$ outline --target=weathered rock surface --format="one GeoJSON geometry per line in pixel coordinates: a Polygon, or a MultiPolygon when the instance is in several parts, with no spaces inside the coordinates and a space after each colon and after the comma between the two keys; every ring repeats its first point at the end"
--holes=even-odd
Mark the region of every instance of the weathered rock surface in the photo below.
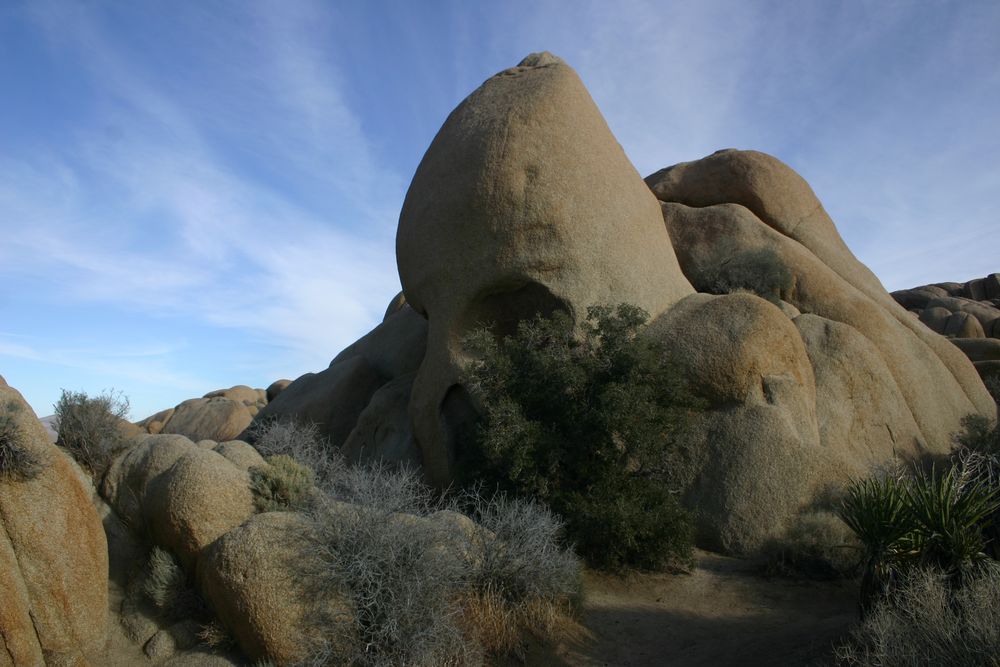
{"type": "Polygon", "coordinates": [[[291,384],[292,380],[286,379],[279,379],[269,385],[266,390],[266,398],[268,403],[274,400],[287,386],[291,384]]]}
{"type": "MultiPolygon", "coordinates": [[[[396,380],[409,376],[409,383],[420,366],[426,349],[428,324],[426,319],[403,302],[390,309],[384,321],[363,337],[338,354],[327,369],[319,373],[304,375],[293,382],[258,414],[255,423],[271,419],[290,420],[316,424],[332,448],[350,449],[352,458],[357,458],[362,447],[366,453],[365,460],[372,461],[383,455],[390,464],[412,459],[412,452],[403,454],[408,442],[413,442],[409,420],[387,405],[386,395],[398,395],[396,380]]],[[[240,435],[243,440],[253,440],[252,428],[240,435]]]]}
{"type": "Polygon", "coordinates": [[[456,387],[463,359],[460,339],[473,327],[493,323],[500,332],[509,332],[519,319],[562,308],[581,320],[591,304],[627,301],[657,315],[693,290],[680,271],[653,199],[620,147],[575,71],[554,55],[537,53],[486,81],[450,114],[422,159],[404,200],[396,240],[397,262],[406,303],[429,319],[427,352],[413,386],[410,414],[427,476],[434,483],[446,484],[452,473],[455,432],[448,414],[466,411],[456,387]]]}
{"type": "Polygon", "coordinates": [[[354,614],[347,596],[325,596],[320,607],[302,574],[311,570],[303,560],[309,523],[300,515],[288,512],[272,512],[258,515],[224,535],[209,548],[198,570],[200,587],[205,598],[250,659],[270,659],[278,664],[289,664],[306,657],[308,651],[318,638],[312,634],[319,627],[323,627],[328,638],[333,639],[338,633],[353,630],[354,614]]]}
{"type": "MultiPolygon", "coordinates": [[[[995,377],[992,362],[1000,358],[996,356],[1000,338],[1000,272],[964,283],[941,283],[893,292],[892,297],[902,306],[919,315],[919,320],[932,330],[947,337],[973,362],[983,381],[995,377]]],[[[1000,385],[994,390],[1000,398],[1000,385]]]]}
{"type": "Polygon", "coordinates": [[[420,469],[421,455],[410,425],[408,408],[415,372],[390,381],[375,392],[344,444],[343,451],[347,461],[366,464],[382,461],[391,465],[420,469]]]}
{"type": "Polygon", "coordinates": [[[244,402],[218,396],[213,398],[190,399],[177,406],[173,414],[163,425],[161,433],[183,435],[193,440],[211,439],[217,441],[225,441],[235,439],[252,421],[253,417],[244,402]]]}
{"type": "MultiPolygon", "coordinates": [[[[716,386],[754,386],[754,381],[736,382],[733,375],[746,364],[736,357],[728,370],[718,367],[730,360],[734,347],[790,352],[795,348],[786,342],[770,342],[753,330],[724,342],[717,340],[727,321],[743,321],[735,306],[731,314],[693,315],[684,328],[663,339],[691,363],[705,356],[718,361],[688,373],[697,388],[712,399],[713,407],[706,418],[705,461],[687,497],[699,518],[704,541],[734,552],[752,552],[772,529],[826,485],[840,483],[896,456],[913,458],[927,452],[945,453],[966,413],[995,414],[995,408],[974,371],[946,340],[935,334],[895,303],[872,275],[849,252],[807,184],[787,166],[761,153],[730,150],[655,173],[646,180],[662,202],[663,216],[682,270],[699,291],[715,291],[713,276],[743,253],[768,253],[791,273],[791,284],[784,287],[780,298],[803,314],[791,318],[814,379],[781,384],[786,391],[762,402],[757,395],[722,396],[716,386]],[[812,423],[816,436],[802,425],[812,423]]],[[[949,319],[953,313],[933,310],[939,291],[930,289],[920,320],[949,319]]],[[[676,321],[687,301],[661,316],[667,322],[676,321]]],[[[768,375],[750,366],[759,386],[767,387],[768,375]]]]}
{"type": "Polygon", "coordinates": [[[90,500],[90,494],[66,456],[51,443],[41,424],[21,395],[4,382],[0,384],[0,407],[16,424],[20,445],[42,462],[42,468],[33,479],[0,474],[0,648],[0,665],[84,664],[103,644],[106,632],[108,601],[107,595],[108,565],[107,544],[101,522],[90,500]]]}
{"type": "Polygon", "coordinates": [[[192,571],[203,549],[219,537],[240,524],[254,513],[253,497],[249,487],[248,474],[217,452],[197,448],[182,455],[169,468],[149,482],[144,500],[145,521],[156,543],[170,550],[186,570],[192,571]]]}

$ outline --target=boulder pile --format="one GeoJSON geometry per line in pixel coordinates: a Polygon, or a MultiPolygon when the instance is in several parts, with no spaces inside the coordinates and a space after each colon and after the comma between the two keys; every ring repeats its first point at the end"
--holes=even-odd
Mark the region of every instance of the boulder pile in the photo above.
{"type": "Polygon", "coordinates": [[[992,391],[995,399],[1000,401],[1000,273],[995,273],[964,283],[951,282],[939,283],[893,292],[892,297],[930,329],[946,337],[970,359],[983,380],[992,391]]]}
{"type": "MultiPolygon", "coordinates": [[[[696,517],[702,545],[747,555],[787,528],[825,489],[894,459],[946,453],[966,414],[996,415],[996,407],[967,356],[900,306],[869,270],[854,257],[806,181],[776,158],[754,151],[727,150],[641,178],[633,168],[574,70],[556,56],[541,52],[487,80],[449,115],[418,167],[401,210],[396,248],[403,293],[391,299],[384,322],[335,358],[327,370],[299,378],[257,415],[305,419],[320,424],[331,445],[355,459],[420,464],[428,481],[444,486],[454,479],[458,441],[478,414],[460,379],[468,358],[461,341],[471,329],[490,322],[500,334],[512,332],[521,318],[562,310],[581,321],[590,305],[628,302],[642,307],[653,317],[646,331],[679,357],[690,385],[710,404],[687,448],[695,464],[683,497],[696,517]],[[771,274],[783,277],[771,286],[759,287],[771,274]]],[[[982,325],[972,307],[951,310],[982,325]]]]}

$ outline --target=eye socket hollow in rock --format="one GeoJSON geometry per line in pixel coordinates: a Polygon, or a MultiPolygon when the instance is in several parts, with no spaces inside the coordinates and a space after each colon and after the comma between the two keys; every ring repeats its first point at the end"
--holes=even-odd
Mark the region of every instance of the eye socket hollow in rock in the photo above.
{"type": "Polygon", "coordinates": [[[567,302],[556,296],[543,284],[532,281],[527,281],[505,289],[488,290],[485,296],[475,300],[467,310],[463,319],[462,333],[481,327],[485,327],[491,330],[497,339],[516,334],[518,325],[521,321],[533,318],[538,315],[548,318],[560,310],[572,315],[572,309],[567,302]]]}

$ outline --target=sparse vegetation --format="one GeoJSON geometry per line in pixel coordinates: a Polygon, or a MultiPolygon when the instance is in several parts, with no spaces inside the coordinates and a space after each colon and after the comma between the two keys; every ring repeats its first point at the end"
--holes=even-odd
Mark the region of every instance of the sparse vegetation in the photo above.
{"type": "Polygon", "coordinates": [[[997,489],[974,477],[972,471],[955,466],[946,471],[918,472],[914,475],[886,475],[856,482],[849,486],[840,515],[863,544],[861,602],[864,611],[888,595],[895,581],[915,567],[933,567],[953,578],[958,586],[972,566],[985,558],[986,539],[984,533],[990,518],[1000,506],[997,489]]]}
{"type": "Polygon", "coordinates": [[[63,390],[60,398],[54,407],[58,425],[57,445],[63,447],[85,468],[97,478],[103,475],[114,456],[126,446],[126,439],[122,429],[122,422],[128,417],[129,401],[119,392],[107,391],[93,398],[84,393],[63,390]]]}
{"type": "Polygon", "coordinates": [[[171,553],[155,545],[150,552],[145,570],[142,572],[141,587],[142,592],[158,611],[169,619],[199,618],[205,614],[206,610],[205,604],[197,593],[188,583],[186,575],[180,565],[171,553]]]}
{"type": "Polygon", "coordinates": [[[256,509],[260,512],[281,511],[296,511],[304,509],[308,503],[315,479],[315,475],[311,469],[297,462],[290,456],[279,454],[267,458],[267,466],[250,468],[250,485],[256,509]]]}
{"type": "Polygon", "coordinates": [[[24,435],[18,425],[15,417],[12,413],[18,409],[17,404],[9,404],[0,411],[0,481],[26,481],[37,478],[44,469],[46,463],[43,456],[29,447],[25,442],[24,435]]]}
{"type": "Polygon", "coordinates": [[[772,575],[798,577],[821,580],[839,578],[852,575],[856,569],[858,541],[852,532],[834,512],[825,510],[808,511],[796,518],[783,537],[772,541],[766,548],[766,573],[772,575]]]}
{"type": "Polygon", "coordinates": [[[636,306],[621,304],[617,308],[592,307],[580,330],[564,312],[520,322],[516,335],[498,338],[487,327],[474,332],[464,343],[475,358],[464,381],[481,405],[485,416],[472,441],[465,444],[458,463],[462,483],[484,482],[487,487],[543,502],[565,519],[567,536],[586,560],[598,568],[660,568],[688,562],[693,540],[692,522],[678,501],[676,480],[682,475],[683,463],[676,442],[699,403],[687,390],[679,373],[666,361],[664,350],[637,335],[649,316],[636,306]]]}
{"type": "Polygon", "coordinates": [[[776,304],[794,285],[793,275],[776,251],[770,248],[761,248],[752,250],[734,251],[732,255],[718,266],[707,281],[713,293],[724,294],[742,291],[749,291],[776,304]]]}
{"type": "Polygon", "coordinates": [[[995,564],[972,571],[962,588],[954,589],[949,574],[933,568],[919,567],[907,572],[885,598],[877,602],[858,627],[854,629],[848,642],[838,648],[839,664],[848,665],[890,667],[922,667],[928,665],[997,666],[1000,650],[1000,572],[995,564]]]}
{"type": "Polygon", "coordinates": [[[279,455],[289,456],[300,464],[306,466],[314,472],[317,484],[322,485],[328,480],[339,478],[344,472],[345,464],[341,457],[331,450],[329,444],[322,438],[316,425],[292,420],[264,419],[251,424],[249,439],[261,455],[266,458],[279,455]]]}
{"type": "Polygon", "coordinates": [[[316,614],[312,635],[324,637],[302,665],[455,665],[480,664],[486,655],[518,655],[526,632],[543,632],[573,626],[574,601],[579,597],[579,563],[570,551],[559,544],[560,522],[544,506],[497,496],[487,501],[470,492],[448,502],[422,483],[416,471],[381,466],[349,468],[338,464],[333,469],[340,471],[319,483],[322,493],[308,511],[313,524],[301,562],[313,564],[299,573],[320,609],[324,599],[349,593],[356,616],[352,629],[316,614]],[[468,511],[482,523],[478,526],[456,514],[440,513],[444,509],[468,511]]]}

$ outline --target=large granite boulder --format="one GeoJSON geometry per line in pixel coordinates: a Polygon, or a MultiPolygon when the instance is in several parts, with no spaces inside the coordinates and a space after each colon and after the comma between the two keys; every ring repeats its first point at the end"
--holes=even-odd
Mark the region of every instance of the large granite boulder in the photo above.
{"type": "MultiPolygon", "coordinates": [[[[402,450],[395,445],[371,448],[375,440],[387,439],[402,442],[411,437],[408,417],[401,422],[398,413],[382,409],[387,393],[398,392],[394,383],[398,378],[412,377],[420,367],[426,349],[428,324],[426,319],[403,302],[395,308],[390,307],[385,319],[370,332],[338,354],[328,368],[318,373],[309,373],[290,383],[256,416],[254,424],[265,423],[269,420],[290,420],[315,424],[332,449],[342,448],[349,439],[353,451],[363,439],[366,444],[367,460],[375,460],[385,454],[388,463],[399,463],[402,450]],[[391,385],[376,401],[375,397],[386,385],[391,385]],[[358,436],[351,435],[359,428],[358,436]]],[[[252,443],[255,428],[252,424],[240,437],[252,443]]]]}
{"type": "Polygon", "coordinates": [[[206,600],[249,658],[260,660],[268,659],[279,665],[293,664],[308,657],[310,649],[316,647],[319,641],[355,631],[353,607],[348,590],[339,595],[317,595],[307,578],[310,570],[308,543],[311,525],[302,515],[289,512],[271,512],[255,516],[218,539],[207,551],[198,569],[199,586],[206,600]]]}
{"type": "MultiPolygon", "coordinates": [[[[995,417],[996,408],[968,360],[956,348],[901,308],[847,249],[828,216],[804,180],[779,161],[762,153],[726,150],[699,161],[661,170],[646,180],[660,200],[664,219],[683,272],[700,292],[719,291],[718,275],[748,256],[766,257],[790,276],[779,295],[797,343],[769,341],[779,329],[777,322],[720,340],[720,333],[747,320],[745,307],[734,302],[685,313],[690,298],[663,315],[650,332],[669,331],[660,338],[691,366],[688,376],[697,391],[711,400],[701,452],[705,464],[696,472],[686,498],[698,517],[702,540],[736,553],[750,553],[776,534],[827,486],[841,483],[893,458],[947,453],[965,414],[978,413],[995,417]],[[789,371],[768,373],[734,355],[734,346],[795,355],[809,367],[811,379],[789,371]],[[751,376],[737,383],[731,375],[745,368],[751,376]],[[736,391],[727,397],[719,394],[719,383],[736,391]],[[730,376],[717,379],[730,358],[730,376]],[[742,392],[740,386],[755,387],[754,376],[761,390],[742,392]],[[778,379],[781,392],[768,388],[778,379]]],[[[920,319],[929,319],[935,300],[929,298],[920,319]]]]}
{"type": "Polygon", "coordinates": [[[397,262],[406,303],[429,320],[427,351],[413,386],[409,413],[428,479],[445,485],[452,476],[457,421],[470,412],[458,384],[464,357],[461,338],[474,327],[491,323],[499,333],[510,332],[520,319],[561,309],[582,320],[591,304],[627,301],[657,315],[693,290],[680,271],[653,198],[620,147],[575,71],[554,55],[531,54],[517,66],[495,75],[464,100],[449,116],[421,160],[403,203],[396,239],[397,262]]]}
{"type": "Polygon", "coordinates": [[[235,439],[252,421],[253,415],[248,406],[241,400],[236,400],[222,396],[216,396],[207,398],[190,399],[179,404],[161,428],[160,433],[183,435],[195,441],[207,439],[219,442],[235,439]]]}
{"type": "Polygon", "coordinates": [[[108,553],[104,530],[85,484],[86,477],[77,474],[70,459],[51,443],[42,425],[19,392],[0,381],[0,413],[7,422],[6,435],[12,441],[0,445],[17,448],[19,454],[0,457],[0,545],[0,647],[0,665],[84,664],[102,648],[106,637],[108,604],[108,553]]]}

